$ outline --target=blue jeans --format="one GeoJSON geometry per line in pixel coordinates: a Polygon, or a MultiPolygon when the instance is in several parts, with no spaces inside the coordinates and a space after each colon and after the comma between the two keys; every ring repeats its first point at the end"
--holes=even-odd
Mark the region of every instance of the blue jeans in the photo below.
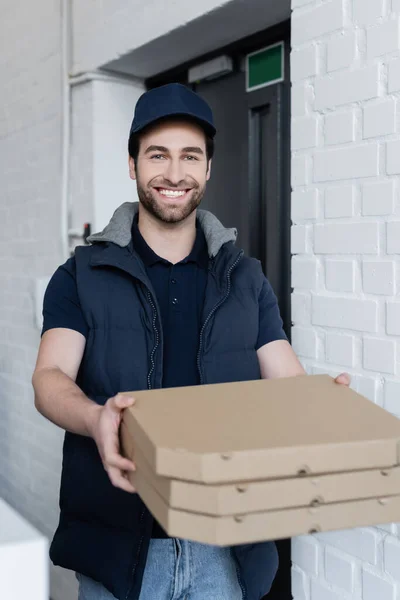
{"type": "MultiPolygon", "coordinates": [[[[178,539],[151,539],[150,546],[139,600],[243,600],[243,595],[238,579],[235,562],[228,548],[221,548],[178,539]]],[[[79,582],[79,600],[113,600],[114,596],[100,584],[85,576],[77,574],[79,582]]]]}

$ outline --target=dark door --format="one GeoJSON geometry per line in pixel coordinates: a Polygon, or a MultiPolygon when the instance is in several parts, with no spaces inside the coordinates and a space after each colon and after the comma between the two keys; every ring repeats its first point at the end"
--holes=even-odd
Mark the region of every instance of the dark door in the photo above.
{"type": "Polygon", "coordinates": [[[290,221],[289,198],[287,187],[287,158],[283,141],[284,120],[289,118],[288,113],[284,114],[285,98],[284,84],[270,86],[251,92],[246,92],[244,71],[240,70],[233,74],[215,81],[201,83],[193,87],[195,91],[204,97],[213,109],[218,130],[215,156],[213,160],[212,173],[203,202],[203,207],[212,211],[226,226],[238,228],[238,244],[248,254],[261,260],[263,268],[277,296],[286,332],[290,334],[290,254],[289,241],[290,221]]]}
{"type": "MultiPolygon", "coordinates": [[[[209,54],[195,62],[184,65],[146,81],[149,88],[175,81],[188,85],[187,73],[190,66],[226,53],[231,57],[235,66],[234,72],[219,79],[201,82],[191,87],[209,102],[213,110],[218,131],[211,175],[202,207],[210,210],[217,215],[225,226],[238,227],[238,244],[249,254],[260,260],[277,296],[286,334],[290,337],[291,318],[290,311],[291,282],[290,277],[290,78],[289,70],[290,23],[284,23],[209,54]],[[245,73],[243,68],[245,55],[280,41],[285,42],[285,78],[284,82],[246,93],[245,73]]],[[[290,540],[279,540],[277,544],[280,561],[279,570],[271,591],[264,600],[291,600],[291,573],[290,540]]]]}

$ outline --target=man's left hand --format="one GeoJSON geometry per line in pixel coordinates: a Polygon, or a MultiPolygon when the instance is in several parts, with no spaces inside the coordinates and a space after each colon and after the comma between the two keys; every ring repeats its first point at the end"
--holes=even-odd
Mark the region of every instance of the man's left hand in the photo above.
{"type": "Polygon", "coordinates": [[[347,373],[342,373],[336,377],[334,381],[339,384],[349,387],[351,382],[351,378],[349,374],[347,373]]]}

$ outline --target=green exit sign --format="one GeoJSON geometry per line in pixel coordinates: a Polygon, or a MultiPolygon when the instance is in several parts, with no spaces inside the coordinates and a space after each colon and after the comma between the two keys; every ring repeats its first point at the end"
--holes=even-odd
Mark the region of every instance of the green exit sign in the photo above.
{"type": "Polygon", "coordinates": [[[246,91],[249,92],[274,84],[284,81],[284,43],[280,42],[247,55],[246,60],[246,91]]]}

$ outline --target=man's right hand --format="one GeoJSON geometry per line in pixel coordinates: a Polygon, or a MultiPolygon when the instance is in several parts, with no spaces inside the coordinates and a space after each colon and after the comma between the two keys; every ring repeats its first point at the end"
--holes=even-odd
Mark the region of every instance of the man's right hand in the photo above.
{"type": "Polygon", "coordinates": [[[126,408],[132,406],[135,402],[134,398],[128,397],[119,394],[108,400],[104,406],[96,406],[92,416],[90,429],[91,435],[95,441],[105,469],[113,485],[125,491],[132,493],[136,491],[127,478],[127,474],[136,470],[135,464],[130,460],[125,458],[120,454],[119,431],[122,415],[122,411],[126,408]]]}

